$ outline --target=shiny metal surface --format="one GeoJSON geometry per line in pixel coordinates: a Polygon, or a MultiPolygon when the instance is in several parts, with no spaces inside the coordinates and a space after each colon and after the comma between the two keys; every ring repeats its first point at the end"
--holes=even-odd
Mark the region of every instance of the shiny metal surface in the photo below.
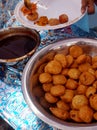
{"type": "Polygon", "coordinates": [[[0,59],[0,62],[3,63],[13,64],[26,58],[30,56],[35,52],[38,47],[40,43],[40,36],[38,32],[36,30],[32,29],[32,30],[27,28],[21,27],[8,27],[10,28],[1,29],[0,32],[0,41],[2,41],[2,40],[12,36],[18,35],[23,36],[29,36],[35,40],[36,42],[36,46],[32,49],[34,50],[32,50],[28,53],[23,56],[11,59],[0,59]]]}
{"type": "MultiPolygon", "coordinates": [[[[85,53],[89,54],[93,56],[93,55],[97,55],[97,41],[96,39],[78,38],[71,38],[73,39],[69,39],[61,41],[60,41],[56,43],[49,45],[33,55],[26,65],[23,72],[22,81],[22,89],[24,97],[26,101],[26,102],[34,113],[42,120],[48,124],[54,127],[65,130],[79,128],[85,128],[85,129],[86,130],[86,128],[92,128],[93,126],[96,130],[95,126],[96,128],[97,123],[85,124],[75,123],[63,121],[55,117],[48,112],[46,108],[45,110],[42,105],[41,105],[37,99],[33,90],[37,85],[37,75],[34,75],[34,74],[37,69],[37,68],[40,64],[39,60],[42,64],[44,61],[44,60],[41,61],[41,57],[42,57],[48,53],[46,52],[53,51],[62,51],[62,48],[64,48],[66,54],[69,51],[67,51],[70,45],[76,44],[80,46],[84,49],[85,53]]],[[[38,95],[39,95],[38,91],[37,94],[38,95]]]]}

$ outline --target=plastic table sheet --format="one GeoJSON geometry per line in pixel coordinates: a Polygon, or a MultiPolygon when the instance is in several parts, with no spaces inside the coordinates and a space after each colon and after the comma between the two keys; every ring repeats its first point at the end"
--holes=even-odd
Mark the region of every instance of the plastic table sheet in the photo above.
{"type": "MultiPolygon", "coordinates": [[[[27,62],[28,61],[24,62],[21,62],[13,66],[3,65],[5,64],[0,63],[0,116],[6,121],[16,130],[53,130],[56,129],[52,127],[45,123],[36,116],[30,109],[24,100],[21,88],[21,79],[23,70],[27,62]]],[[[97,32],[91,29],[90,30],[89,32],[84,31],[75,25],[72,25],[65,28],[54,30],[43,30],[39,32],[41,37],[41,42],[39,47],[37,50],[37,51],[46,46],[49,44],[55,43],[56,41],[69,38],[76,37],[83,37],[96,38],[97,36],[97,32]]],[[[20,0],[0,0],[0,29],[6,28],[9,27],[13,27],[22,26],[15,18],[14,13],[14,9],[16,5],[20,0]]]]}

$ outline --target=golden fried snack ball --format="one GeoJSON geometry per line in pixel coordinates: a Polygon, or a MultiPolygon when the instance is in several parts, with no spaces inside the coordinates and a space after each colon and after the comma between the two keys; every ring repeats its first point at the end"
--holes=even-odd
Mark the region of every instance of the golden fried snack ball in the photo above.
{"type": "Polygon", "coordinates": [[[73,79],[78,79],[80,75],[80,71],[79,70],[75,68],[71,68],[70,70],[69,68],[68,75],[69,77],[73,79]]]}
{"type": "Polygon", "coordinates": [[[39,63],[40,65],[45,64],[47,64],[47,62],[51,61],[51,59],[52,61],[56,53],[54,51],[50,51],[52,52],[49,52],[42,57],[39,61],[39,63]]]}
{"type": "Polygon", "coordinates": [[[39,100],[40,104],[45,108],[49,108],[52,114],[61,119],[66,120],[78,122],[88,123],[92,122],[97,119],[97,112],[96,114],[97,108],[97,80],[96,82],[97,76],[96,64],[97,62],[97,56],[94,58],[90,56],[85,54],[81,48],[75,49],[77,47],[74,46],[70,47],[69,52],[66,56],[65,52],[66,53],[63,49],[61,52],[55,52],[49,55],[45,55],[45,58],[42,58],[41,62],[39,62],[38,66],[39,68],[36,73],[34,87],[35,85],[37,89],[37,84],[41,83],[39,87],[39,90],[36,89],[35,94],[39,100]],[[76,52],[75,54],[72,50],[73,50],[77,51],[76,52]],[[37,93],[39,93],[39,96],[37,96],[37,93]]]}
{"type": "Polygon", "coordinates": [[[97,70],[95,70],[95,76],[97,80],[97,70]]]}
{"type": "Polygon", "coordinates": [[[91,96],[89,100],[90,101],[90,105],[93,109],[97,111],[97,94],[95,94],[91,96]]]}
{"type": "Polygon", "coordinates": [[[90,73],[93,75],[95,75],[95,70],[93,68],[89,68],[88,71],[90,73]]]}
{"type": "Polygon", "coordinates": [[[74,96],[74,91],[72,90],[66,89],[65,92],[65,94],[59,97],[61,98],[61,99],[67,103],[70,103],[72,100],[74,96]]]}
{"type": "Polygon", "coordinates": [[[54,57],[56,53],[57,52],[51,51],[47,53],[44,57],[44,58],[46,61],[50,61],[53,60],[54,57]]]}
{"type": "Polygon", "coordinates": [[[46,63],[42,63],[44,64],[41,64],[37,72],[40,74],[44,72],[44,68],[46,65],[46,63]]]}
{"type": "Polygon", "coordinates": [[[86,62],[92,64],[92,57],[90,55],[86,55],[87,59],[86,57],[86,62]]]}
{"type": "Polygon", "coordinates": [[[96,111],[93,115],[93,117],[96,121],[97,119],[97,113],[96,111]]]}
{"type": "Polygon", "coordinates": [[[79,64],[81,64],[85,62],[87,57],[86,58],[86,54],[84,54],[80,55],[78,58],[77,56],[76,62],[79,64]]]}
{"type": "Polygon", "coordinates": [[[69,118],[69,112],[65,110],[55,107],[56,108],[53,107],[51,107],[49,108],[52,113],[53,114],[57,117],[61,119],[65,120],[69,118]]]}
{"type": "Polygon", "coordinates": [[[63,76],[68,76],[68,71],[69,69],[68,68],[64,68],[64,70],[63,68],[61,74],[65,75],[63,76]]]}
{"type": "Polygon", "coordinates": [[[77,110],[71,110],[70,113],[70,117],[73,121],[78,122],[82,122],[82,121],[79,117],[79,111],[77,110]]]}
{"type": "Polygon", "coordinates": [[[41,16],[35,23],[40,26],[44,26],[48,24],[48,20],[47,16],[41,16]]]}
{"type": "Polygon", "coordinates": [[[52,80],[52,76],[48,73],[41,73],[39,76],[39,81],[42,83],[50,83],[52,80]]]}
{"type": "Polygon", "coordinates": [[[59,16],[59,20],[61,24],[68,22],[68,18],[67,14],[62,14],[60,15],[59,16]]]}
{"type": "Polygon", "coordinates": [[[76,81],[72,79],[68,79],[66,83],[66,88],[71,89],[76,89],[78,85],[77,81],[76,81]]]}
{"type": "Polygon", "coordinates": [[[61,74],[57,75],[54,75],[52,76],[53,80],[53,84],[57,85],[60,84],[65,84],[67,80],[65,76],[61,74]]]}
{"type": "Polygon", "coordinates": [[[42,87],[45,92],[49,92],[51,88],[53,85],[52,83],[46,83],[42,85],[42,87]]]}
{"type": "Polygon", "coordinates": [[[51,74],[59,74],[62,70],[62,66],[58,61],[54,60],[53,60],[49,62],[48,62],[44,69],[45,69],[45,72],[47,72],[51,74]]]}
{"type": "Polygon", "coordinates": [[[85,105],[85,106],[80,107],[79,112],[79,117],[82,121],[86,123],[90,123],[92,121],[93,117],[93,111],[89,106],[85,105]]]}
{"type": "Polygon", "coordinates": [[[91,85],[95,80],[95,76],[88,72],[83,72],[80,76],[79,78],[81,83],[84,85],[91,85]]]}
{"type": "Polygon", "coordinates": [[[37,12],[33,12],[33,13],[27,15],[27,19],[31,21],[34,21],[38,19],[38,13],[37,12]]]}
{"type": "Polygon", "coordinates": [[[72,100],[72,105],[73,109],[81,109],[79,108],[85,105],[88,105],[88,100],[86,96],[84,95],[75,95],[72,100]]]}
{"type": "Polygon", "coordinates": [[[96,93],[96,88],[91,86],[92,87],[88,87],[86,91],[86,95],[88,98],[96,93]]]}
{"type": "Polygon", "coordinates": [[[77,88],[76,90],[78,95],[80,94],[85,95],[86,93],[86,91],[88,87],[84,85],[80,84],[77,88]]]}
{"type": "Polygon", "coordinates": [[[80,64],[78,68],[80,71],[81,72],[83,72],[87,71],[91,68],[92,68],[90,64],[88,63],[82,63],[84,64],[80,64]]]}
{"type": "Polygon", "coordinates": [[[74,60],[72,56],[70,55],[66,55],[67,63],[67,67],[70,67],[72,64],[74,60]]]}
{"type": "Polygon", "coordinates": [[[57,54],[56,54],[54,58],[54,60],[56,60],[61,63],[61,64],[64,69],[67,65],[67,60],[65,55],[63,54],[59,54],[61,53],[57,54]]]}
{"type": "Polygon", "coordinates": [[[92,64],[96,62],[97,62],[97,56],[93,56],[92,59],[92,64]]]}
{"type": "Polygon", "coordinates": [[[73,58],[76,58],[83,54],[83,50],[80,46],[76,45],[74,45],[70,47],[69,52],[72,57],[73,55],[73,58]]]}
{"type": "Polygon", "coordinates": [[[50,95],[52,94],[48,92],[46,94],[45,92],[45,97],[46,101],[48,101],[50,103],[56,103],[58,100],[58,98],[53,96],[54,95],[50,95]]]}
{"type": "Polygon", "coordinates": [[[59,19],[55,18],[50,18],[52,19],[49,19],[48,23],[50,26],[59,25],[60,24],[59,19]]]}
{"type": "Polygon", "coordinates": [[[76,61],[75,59],[74,61],[70,67],[71,68],[77,68],[78,70],[78,66],[79,66],[77,62],[76,61]]]}
{"type": "Polygon", "coordinates": [[[65,92],[65,87],[62,85],[55,85],[51,87],[50,92],[53,96],[60,96],[64,94],[65,92]]]}
{"type": "Polygon", "coordinates": [[[95,87],[97,91],[97,82],[96,80],[93,84],[93,87],[95,87]]]}
{"type": "Polygon", "coordinates": [[[70,108],[69,104],[68,104],[61,100],[59,100],[56,104],[58,108],[62,109],[67,111],[71,109],[70,108]]]}
{"type": "Polygon", "coordinates": [[[92,68],[95,69],[97,69],[97,62],[96,62],[92,64],[92,68]]]}

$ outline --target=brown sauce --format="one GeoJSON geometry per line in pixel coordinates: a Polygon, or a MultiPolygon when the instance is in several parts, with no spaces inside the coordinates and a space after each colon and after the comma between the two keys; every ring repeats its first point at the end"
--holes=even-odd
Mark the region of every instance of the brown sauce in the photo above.
{"type": "Polygon", "coordinates": [[[29,36],[24,36],[16,35],[14,36],[8,37],[0,41],[0,59],[8,59],[17,58],[23,56],[28,53],[36,46],[36,42],[33,38],[29,36]]]}

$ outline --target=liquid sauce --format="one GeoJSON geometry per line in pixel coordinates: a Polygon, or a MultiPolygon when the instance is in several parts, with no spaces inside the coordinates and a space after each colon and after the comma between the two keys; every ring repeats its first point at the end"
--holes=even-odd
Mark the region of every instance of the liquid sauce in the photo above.
{"type": "Polygon", "coordinates": [[[0,40],[0,59],[8,59],[17,58],[22,56],[26,54],[32,50],[35,46],[36,45],[36,41],[31,37],[27,36],[22,36],[18,35],[16,36],[12,36],[2,40],[1,42],[0,40]]]}

